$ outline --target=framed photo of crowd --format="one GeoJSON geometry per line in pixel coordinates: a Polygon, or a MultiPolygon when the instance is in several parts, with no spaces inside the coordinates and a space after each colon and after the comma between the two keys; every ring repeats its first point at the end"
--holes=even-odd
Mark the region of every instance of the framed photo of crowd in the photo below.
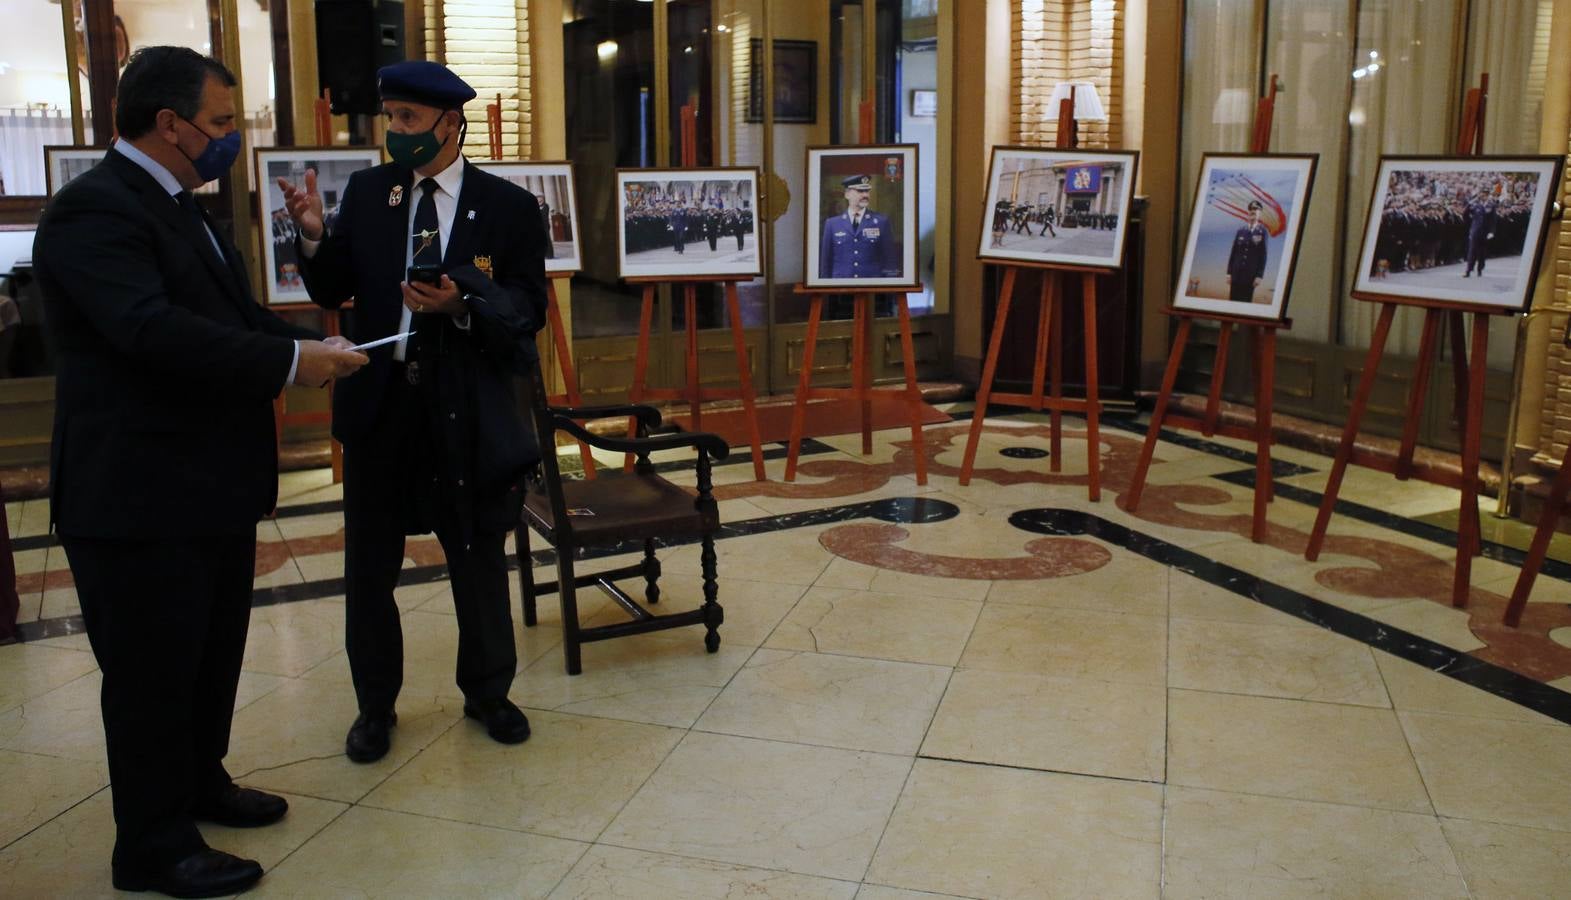
{"type": "Polygon", "coordinates": [[[542,220],[550,241],[545,262],[546,272],[570,274],[582,269],[573,165],[567,161],[545,162],[507,162],[483,161],[476,163],[490,173],[503,178],[529,191],[539,203],[542,220]]]}
{"type": "Polygon", "coordinates": [[[985,260],[1080,266],[1113,269],[1121,268],[1128,217],[1138,162],[1137,151],[1105,151],[994,146],[992,154],[978,257],[985,260]]]}
{"type": "Polygon", "coordinates": [[[916,145],[817,147],[807,148],[807,197],[804,244],[806,252],[805,287],[910,286],[918,285],[918,149],[916,145]]]}
{"type": "Polygon", "coordinates": [[[1319,155],[1265,155],[1207,154],[1203,157],[1174,304],[1179,309],[1277,321],[1283,320],[1319,155]]]}
{"type": "Polygon", "coordinates": [[[619,273],[622,278],[662,278],[674,280],[692,276],[731,276],[748,279],[763,274],[758,239],[757,205],[759,169],[748,167],[676,169],[617,169],[618,217],[623,226],[618,230],[619,273]]]}
{"type": "Polygon", "coordinates": [[[281,177],[302,187],[307,169],[315,171],[327,229],[331,232],[350,174],[382,163],[381,147],[297,148],[256,148],[254,152],[257,177],[259,230],[263,254],[264,303],[269,306],[308,303],[310,299],[300,273],[296,247],[297,230],[286,209],[277,179],[281,177]]]}
{"type": "Polygon", "coordinates": [[[106,147],[86,145],[50,145],[44,147],[45,161],[46,193],[51,197],[62,187],[71,180],[94,166],[103,159],[107,151],[106,147]]]}
{"type": "Polygon", "coordinates": [[[1389,156],[1382,158],[1367,219],[1353,290],[1355,298],[1377,300],[1409,298],[1467,304],[1494,310],[1523,311],[1529,306],[1546,235],[1550,208],[1562,176],[1562,157],[1445,157],[1389,156]]]}

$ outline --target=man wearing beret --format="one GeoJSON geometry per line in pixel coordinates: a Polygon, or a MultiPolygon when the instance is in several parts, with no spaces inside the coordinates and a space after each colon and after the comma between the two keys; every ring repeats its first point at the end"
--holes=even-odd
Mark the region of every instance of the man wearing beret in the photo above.
{"type": "Polygon", "coordinates": [[[534,340],[547,308],[544,262],[548,241],[537,201],[529,192],[468,163],[462,156],[463,106],[476,92],[447,68],[429,61],[409,61],[380,69],[379,84],[391,163],[352,174],[331,231],[325,228],[314,171],[300,187],[279,179],[287,206],[300,231],[302,273],[313,303],[334,309],[353,297],[347,332],[359,343],[413,331],[413,336],[373,350],[365,372],[334,395],[333,433],[344,445],[346,648],[360,712],[346,738],[346,753],[355,763],[376,761],[388,752],[403,671],[402,633],[394,596],[408,535],[434,531],[447,559],[459,633],[456,681],[465,698],[464,711],[500,743],[519,743],[529,736],[528,719],[507,697],[517,666],[503,542],[520,515],[519,477],[540,455],[516,406],[512,378],[538,364],[534,340]]]}
{"type": "Polygon", "coordinates": [[[1264,274],[1267,258],[1267,229],[1259,222],[1262,205],[1258,200],[1252,200],[1247,204],[1248,222],[1236,231],[1227,266],[1227,276],[1231,301],[1247,303],[1253,302],[1255,291],[1264,274]]]}
{"type": "Polygon", "coordinates": [[[853,175],[842,180],[847,207],[844,213],[825,220],[822,230],[819,260],[820,277],[828,279],[859,278],[887,278],[900,276],[902,262],[894,244],[887,217],[868,209],[873,180],[867,175],[853,175]]]}

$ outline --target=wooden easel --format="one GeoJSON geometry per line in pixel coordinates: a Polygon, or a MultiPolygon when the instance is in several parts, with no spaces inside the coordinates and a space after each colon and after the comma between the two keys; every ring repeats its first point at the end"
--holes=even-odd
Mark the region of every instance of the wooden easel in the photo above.
{"type": "MultiPolygon", "coordinates": [[[[996,400],[1026,406],[1035,411],[1050,410],[1050,472],[1062,471],[1062,412],[1083,412],[1087,423],[1088,496],[1093,502],[1100,499],[1099,379],[1098,381],[1096,279],[1112,269],[1023,262],[1000,263],[991,259],[982,262],[1001,267],[1003,275],[991,338],[976,396],[971,426],[958,481],[961,486],[969,485],[989,402],[996,400]],[[1016,280],[1022,270],[1039,269],[1041,276],[1036,342],[1031,393],[994,393],[992,389],[1016,280]],[[1062,305],[1060,301],[1066,283],[1075,273],[1081,277],[1084,331],[1085,399],[1062,397],[1062,305]],[[1050,394],[1043,395],[1050,357],[1050,394]]],[[[1072,148],[1078,145],[1077,123],[1074,117],[1074,87],[1068,98],[1061,99],[1055,147],[1072,148]]]]}
{"type": "MultiPolygon", "coordinates": [[[[1462,445],[1461,475],[1455,476],[1425,472],[1424,481],[1461,489],[1460,511],[1452,601],[1455,608],[1466,608],[1469,593],[1472,557],[1481,553],[1480,515],[1477,502],[1488,331],[1492,315],[1509,315],[1515,311],[1495,311],[1458,303],[1352,292],[1353,298],[1382,304],[1344,432],[1304,556],[1311,562],[1318,559],[1347,465],[1350,461],[1406,480],[1414,473],[1412,462],[1420,416],[1444,318],[1450,323],[1462,445]],[[1359,424],[1365,411],[1395,312],[1400,305],[1426,310],[1416,370],[1408,403],[1399,458],[1391,461],[1354,448],[1359,424]],[[1463,312],[1473,312],[1472,357],[1464,358],[1463,312]]],[[[1489,75],[1482,75],[1480,87],[1468,91],[1456,154],[1481,155],[1483,148],[1485,108],[1489,75]]]]}
{"type": "Polygon", "coordinates": [[[824,296],[846,295],[842,288],[812,288],[798,284],[794,291],[811,297],[801,370],[795,397],[784,481],[794,481],[808,403],[811,399],[851,399],[857,402],[860,414],[863,455],[871,453],[871,406],[873,399],[903,399],[893,391],[873,390],[871,372],[871,343],[875,298],[883,293],[897,295],[905,383],[903,394],[910,413],[917,484],[927,484],[926,453],[922,440],[922,399],[917,379],[907,293],[923,291],[923,285],[859,288],[851,297],[854,304],[852,346],[852,386],[847,388],[815,388],[810,384],[824,296]]]}
{"type": "MultiPolygon", "coordinates": [[[[1569,446],[1543,505],[1542,513],[1527,555],[1524,561],[1504,614],[1503,623],[1511,627],[1518,627],[1534,583],[1546,558],[1549,545],[1571,490],[1571,448],[1569,446]]],[[[1501,491],[1507,490],[1509,485],[1502,484],[1501,491]]]]}
{"type": "MultiPolygon", "coordinates": [[[[701,430],[701,402],[718,399],[740,399],[746,416],[751,444],[755,480],[765,480],[762,446],[756,411],[754,391],[740,310],[736,276],[688,276],[679,280],[651,277],[628,278],[626,283],[643,285],[639,332],[630,402],[635,404],[648,400],[682,400],[688,403],[693,430],[701,430]],[[723,283],[740,382],[739,388],[706,388],[700,384],[696,291],[700,283],[723,283]],[[663,283],[682,287],[686,340],[685,383],[681,389],[647,387],[650,334],[656,287],[663,283]]],[[[629,433],[633,435],[636,422],[629,420],[629,433]]],[[[632,456],[628,455],[625,465],[631,468],[632,456]]]]}
{"type": "MultiPolygon", "coordinates": [[[[286,425],[305,424],[325,424],[331,427],[333,386],[331,380],[327,386],[329,402],[328,410],[300,413],[289,413],[287,407],[287,387],[274,399],[275,425],[275,442],[281,447],[283,430],[286,425]]],[[[321,96],[315,100],[314,114],[317,144],[322,147],[331,146],[332,132],[329,89],[324,88],[321,96]]],[[[331,337],[341,335],[339,311],[324,309],[308,304],[285,304],[272,307],[274,311],[306,311],[321,312],[324,336],[331,337]]],[[[343,479],[343,447],[329,432],[330,458],[333,484],[341,483],[343,479]]],[[[263,185],[258,185],[259,197],[265,189],[263,185]]],[[[351,308],[352,301],[341,308],[351,308]]]]}
{"type": "MultiPolygon", "coordinates": [[[[1168,307],[1162,311],[1178,320],[1178,328],[1137,466],[1127,494],[1127,508],[1131,513],[1137,510],[1160,433],[1164,426],[1198,431],[1207,438],[1217,434],[1256,442],[1256,468],[1251,539],[1257,543],[1264,541],[1267,522],[1267,505],[1274,496],[1270,455],[1274,401],[1274,374],[1277,330],[1291,327],[1291,319],[1264,320],[1168,307]],[[1217,322],[1220,328],[1204,418],[1168,415],[1168,409],[1192,325],[1195,320],[1217,322]],[[1233,327],[1254,329],[1255,423],[1253,428],[1218,423],[1221,396],[1233,327]]],[[[1279,78],[1272,74],[1267,95],[1258,100],[1250,152],[1257,155],[1268,152],[1279,78]]]]}

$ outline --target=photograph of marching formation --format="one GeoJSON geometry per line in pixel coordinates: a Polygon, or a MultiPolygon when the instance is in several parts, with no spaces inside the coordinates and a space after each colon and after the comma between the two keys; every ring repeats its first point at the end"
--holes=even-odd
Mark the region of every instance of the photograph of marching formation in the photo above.
{"type": "Polygon", "coordinates": [[[1563,162],[1560,157],[1383,157],[1366,226],[1353,294],[1369,297],[1405,297],[1472,304],[1487,308],[1527,309],[1547,230],[1549,206],[1556,194],[1563,162]]]}
{"type": "Polygon", "coordinates": [[[47,195],[52,197],[57,191],[72,179],[90,169],[103,159],[107,148],[84,145],[51,145],[44,147],[45,159],[46,187],[47,195]]]}
{"type": "Polygon", "coordinates": [[[752,167],[691,169],[617,169],[618,212],[622,227],[618,234],[620,277],[744,276],[753,277],[762,273],[757,234],[757,194],[758,170],[752,167]]]}
{"type": "Polygon", "coordinates": [[[582,269],[580,246],[576,227],[578,221],[573,169],[571,162],[502,162],[485,161],[476,163],[492,173],[528,190],[538,201],[543,222],[550,241],[545,262],[546,272],[572,273],[582,269]]]}
{"type": "Polygon", "coordinates": [[[258,204],[263,255],[265,304],[273,305],[311,302],[298,267],[296,243],[297,229],[286,208],[276,180],[281,177],[296,185],[303,185],[307,169],[314,170],[323,204],[324,225],[331,232],[350,174],[382,163],[381,147],[357,147],[353,148],[255,148],[257,182],[262,202],[258,204]]]}
{"type": "Polygon", "coordinates": [[[1126,227],[1138,159],[1137,152],[1073,150],[1045,150],[1021,147],[993,147],[979,258],[1114,268],[1121,268],[1126,227]]]}
{"type": "Polygon", "coordinates": [[[1284,317],[1318,155],[1262,155],[1206,154],[1203,159],[1174,306],[1183,309],[1246,317],[1279,320],[1284,317]]]}
{"type": "Polygon", "coordinates": [[[916,285],[920,280],[917,265],[917,146],[911,145],[808,148],[805,283],[807,287],[916,285]]]}

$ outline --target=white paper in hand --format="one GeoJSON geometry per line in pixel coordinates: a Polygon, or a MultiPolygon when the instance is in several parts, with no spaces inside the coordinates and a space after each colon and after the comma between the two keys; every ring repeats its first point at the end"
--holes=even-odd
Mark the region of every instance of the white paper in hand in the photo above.
{"type": "Polygon", "coordinates": [[[353,346],[347,349],[354,351],[363,351],[398,341],[412,336],[415,332],[411,331],[393,335],[373,341],[353,346]]]}

